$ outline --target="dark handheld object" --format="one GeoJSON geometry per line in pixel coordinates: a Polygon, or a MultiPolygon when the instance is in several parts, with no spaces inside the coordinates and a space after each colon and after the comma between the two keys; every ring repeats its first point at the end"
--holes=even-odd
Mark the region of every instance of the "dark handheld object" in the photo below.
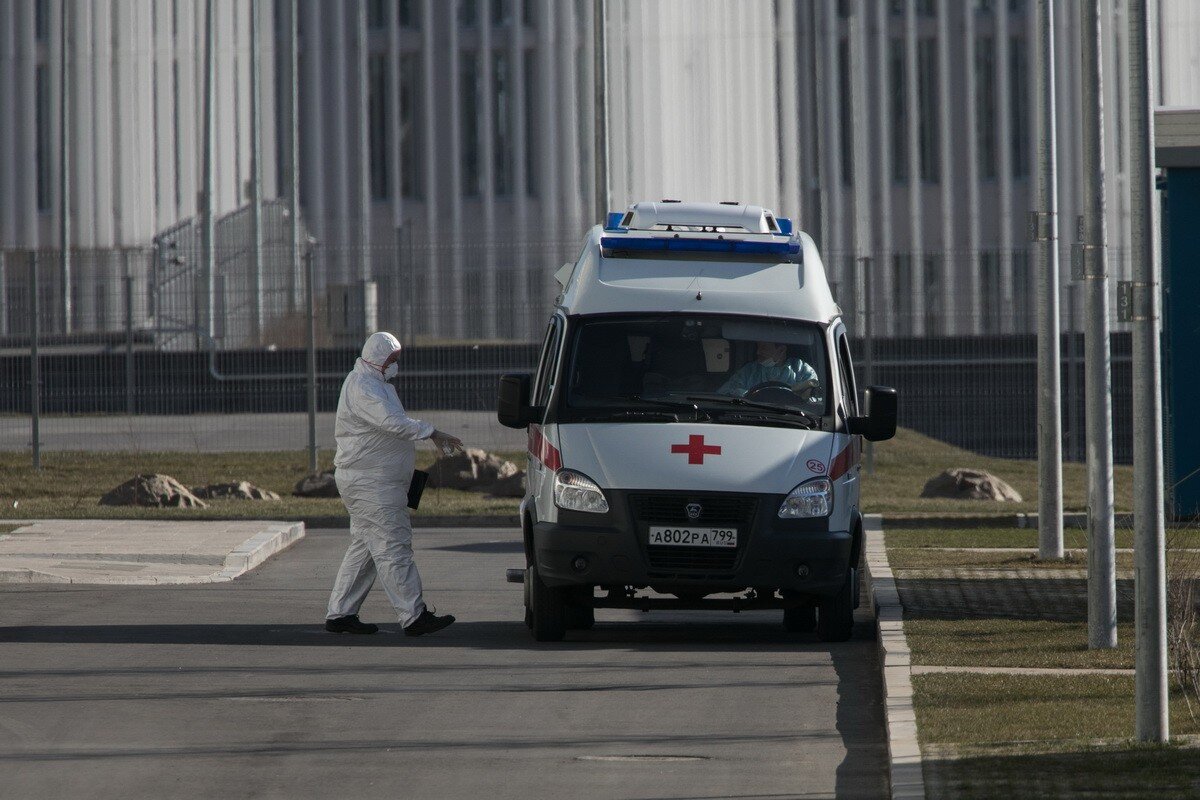
{"type": "Polygon", "coordinates": [[[418,508],[421,497],[429,477],[429,473],[419,469],[414,471],[408,488],[407,503],[408,507],[414,510],[418,508]]]}

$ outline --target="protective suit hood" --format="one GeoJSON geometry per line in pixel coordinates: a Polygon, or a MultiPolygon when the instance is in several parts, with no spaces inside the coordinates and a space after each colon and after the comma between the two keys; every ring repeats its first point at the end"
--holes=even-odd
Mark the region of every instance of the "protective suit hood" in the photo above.
{"type": "Polygon", "coordinates": [[[367,374],[371,374],[380,379],[384,379],[381,366],[390,355],[401,347],[397,338],[391,333],[384,331],[374,332],[369,336],[363,346],[359,360],[367,374]]]}

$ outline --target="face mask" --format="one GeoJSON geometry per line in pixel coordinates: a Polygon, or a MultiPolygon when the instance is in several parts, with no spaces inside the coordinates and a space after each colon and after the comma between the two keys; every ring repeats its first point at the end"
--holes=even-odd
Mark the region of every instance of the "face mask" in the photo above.
{"type": "Polygon", "coordinates": [[[767,358],[759,361],[760,365],[769,368],[773,367],[777,365],[776,359],[772,358],[767,358]]]}
{"type": "Polygon", "coordinates": [[[383,375],[385,380],[390,380],[398,375],[398,367],[394,361],[383,370],[383,375]]]}

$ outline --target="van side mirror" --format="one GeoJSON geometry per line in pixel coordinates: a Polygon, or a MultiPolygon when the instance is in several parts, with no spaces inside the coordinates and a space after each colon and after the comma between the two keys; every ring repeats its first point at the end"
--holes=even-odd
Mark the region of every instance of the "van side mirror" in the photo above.
{"type": "Polygon", "coordinates": [[[861,435],[869,441],[883,441],[894,437],[896,431],[898,402],[896,390],[890,387],[872,386],[864,391],[864,406],[865,416],[851,417],[848,422],[849,433],[861,435]]]}
{"type": "Polygon", "coordinates": [[[540,416],[539,409],[530,406],[530,399],[532,375],[528,373],[510,373],[502,375],[499,381],[497,415],[498,421],[504,426],[517,429],[525,428],[540,416]]]}

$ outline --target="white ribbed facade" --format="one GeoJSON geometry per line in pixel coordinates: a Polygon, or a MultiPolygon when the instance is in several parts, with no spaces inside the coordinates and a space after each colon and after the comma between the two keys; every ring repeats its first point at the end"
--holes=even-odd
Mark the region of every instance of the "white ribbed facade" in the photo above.
{"type": "MultiPolygon", "coordinates": [[[[882,334],[957,334],[1032,331],[1033,264],[1026,254],[1035,162],[1033,0],[607,0],[609,191],[613,210],[639,199],[740,200],[768,205],[816,236],[845,306],[851,305],[854,258],[872,256],[882,334]]],[[[555,288],[550,275],[596,218],[594,181],[593,0],[298,0],[300,181],[304,221],[316,240],[320,296],[362,323],[393,327],[408,340],[535,337],[555,288]]],[[[156,234],[196,215],[200,189],[205,2],[201,0],[91,0],[66,3],[69,19],[71,239],[81,254],[71,273],[74,330],[120,326],[118,279],[128,271],[142,278],[150,266],[121,255],[121,248],[148,248],[156,234]]],[[[62,0],[0,0],[0,256],[2,306],[16,305],[28,252],[58,245],[58,97],[62,0]]],[[[250,0],[216,0],[215,211],[221,215],[247,205],[250,174],[250,0]]],[[[1106,163],[1112,272],[1124,277],[1129,234],[1124,75],[1128,52],[1123,0],[1103,0],[1109,47],[1105,55],[1106,163]]],[[[292,0],[260,0],[264,199],[286,194],[288,33],[292,0]]],[[[1078,2],[1058,2],[1059,206],[1064,285],[1069,286],[1069,249],[1082,196],[1079,161],[1078,2]]],[[[1157,0],[1160,102],[1169,105],[1200,105],[1200,2],[1157,0]]],[[[301,297],[295,273],[277,280],[280,313],[293,313],[301,297]]],[[[43,271],[51,324],[63,288],[50,268],[43,271]]],[[[211,305],[237,314],[242,300],[232,295],[211,305]]],[[[3,315],[0,333],[23,331],[14,314],[3,315]]],[[[221,287],[246,285],[240,272],[221,287]]]]}
{"type": "MultiPolygon", "coordinates": [[[[132,274],[143,297],[151,263],[143,254],[158,231],[196,213],[201,183],[201,138],[205,5],[191,0],[0,0],[0,252],[0,289],[13,305],[28,304],[28,260],[33,251],[41,251],[44,329],[98,330],[118,328],[123,323],[124,277],[132,274]],[[68,125],[70,238],[74,250],[67,298],[56,252],[60,242],[60,139],[61,35],[64,7],[67,12],[68,125]],[[72,309],[69,327],[62,317],[65,306],[72,309]]],[[[249,2],[218,2],[216,14],[216,82],[214,161],[214,209],[219,215],[246,203],[250,171],[249,87],[250,83],[249,2]]],[[[265,15],[261,38],[264,87],[274,86],[272,29],[265,15]]],[[[264,137],[263,187],[267,197],[275,195],[274,135],[264,137]]],[[[263,103],[263,129],[273,131],[274,115],[271,103],[263,103]]],[[[5,316],[12,333],[25,332],[16,319],[28,310],[5,316]]],[[[143,298],[138,319],[147,313],[143,298]]]]}

